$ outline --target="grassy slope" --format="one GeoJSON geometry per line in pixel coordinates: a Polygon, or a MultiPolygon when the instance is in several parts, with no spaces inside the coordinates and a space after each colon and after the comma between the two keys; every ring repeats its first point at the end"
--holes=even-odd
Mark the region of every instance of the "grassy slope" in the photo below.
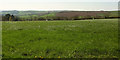
{"type": "Polygon", "coordinates": [[[2,22],[0,20],[0,60],[1,60],[2,56],[2,22]]]}
{"type": "Polygon", "coordinates": [[[11,22],[3,22],[3,29],[2,33],[3,39],[3,57],[12,57],[16,58],[20,57],[25,58],[32,58],[35,56],[42,56],[45,58],[56,58],[59,56],[62,58],[72,58],[70,57],[78,58],[83,57],[83,58],[102,57],[118,57],[117,53],[118,53],[118,32],[118,26],[117,19],[110,19],[106,20],[97,20],[91,21],[93,20],[77,21],[47,21],[49,22],[41,21],[33,21],[27,22],[29,21],[11,22]]]}

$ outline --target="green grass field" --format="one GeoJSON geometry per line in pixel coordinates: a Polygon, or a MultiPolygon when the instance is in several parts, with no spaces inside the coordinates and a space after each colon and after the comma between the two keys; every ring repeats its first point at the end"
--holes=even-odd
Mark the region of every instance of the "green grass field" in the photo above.
{"type": "MultiPolygon", "coordinates": [[[[2,22],[0,22],[0,60],[1,60],[2,56],[2,22]]],[[[1,17],[0,19],[1,21],[1,17]]]]}
{"type": "Polygon", "coordinates": [[[118,19],[99,19],[95,20],[90,20],[64,21],[21,21],[11,22],[5,21],[7,22],[2,22],[2,41],[3,49],[2,47],[3,58],[36,58],[41,56],[44,58],[117,58],[118,56],[118,19]]]}

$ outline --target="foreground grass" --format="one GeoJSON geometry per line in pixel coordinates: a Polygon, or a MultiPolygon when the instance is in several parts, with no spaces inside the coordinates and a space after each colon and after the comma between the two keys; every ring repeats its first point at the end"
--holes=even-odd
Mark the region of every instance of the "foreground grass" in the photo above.
{"type": "Polygon", "coordinates": [[[45,58],[59,58],[57,57],[64,58],[117,58],[118,56],[118,24],[117,19],[110,19],[106,20],[95,20],[77,21],[47,21],[49,22],[43,21],[29,21],[11,22],[3,22],[2,29],[2,34],[3,54],[3,58],[30,58],[39,57],[41,56],[45,58]]]}
{"type": "Polygon", "coordinates": [[[0,60],[1,60],[2,56],[2,22],[0,20],[0,60]]]}

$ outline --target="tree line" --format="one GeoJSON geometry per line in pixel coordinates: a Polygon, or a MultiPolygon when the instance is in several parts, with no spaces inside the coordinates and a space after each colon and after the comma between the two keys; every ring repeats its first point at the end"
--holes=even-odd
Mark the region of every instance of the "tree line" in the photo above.
{"type": "Polygon", "coordinates": [[[6,16],[2,16],[2,21],[18,21],[18,20],[17,16],[12,15],[8,14],[4,15],[6,16]]]}
{"type": "Polygon", "coordinates": [[[42,15],[41,16],[36,14],[37,15],[29,15],[17,16],[10,14],[6,14],[2,16],[2,21],[41,21],[46,20],[44,21],[53,20],[77,20],[90,19],[100,19],[113,18],[119,18],[116,13],[116,17],[114,13],[114,15],[106,14],[107,13],[100,14],[102,13],[97,14],[97,15],[93,13],[89,14],[87,14],[83,13],[85,14],[80,13],[82,14],[75,12],[77,13],[72,14],[72,12],[68,13],[64,12],[66,13],[59,13],[57,14],[53,13],[42,15]]]}

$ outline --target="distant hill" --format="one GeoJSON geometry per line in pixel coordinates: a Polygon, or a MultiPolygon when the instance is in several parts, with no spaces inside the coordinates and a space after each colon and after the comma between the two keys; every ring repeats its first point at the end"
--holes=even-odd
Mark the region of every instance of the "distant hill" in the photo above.
{"type": "Polygon", "coordinates": [[[74,20],[89,19],[99,19],[114,18],[120,18],[119,14],[118,16],[118,11],[20,11],[15,10],[11,11],[4,11],[0,12],[0,16],[2,14],[4,16],[7,14],[14,15],[16,19],[21,21],[30,20],[28,21],[37,20],[74,20]]]}
{"type": "Polygon", "coordinates": [[[0,14],[4,14],[2,15],[8,14],[12,14],[18,16],[31,15],[42,15],[55,12],[60,12],[58,11],[48,11],[50,12],[46,11],[20,11],[15,10],[11,11],[4,11],[0,12],[0,14]]]}

